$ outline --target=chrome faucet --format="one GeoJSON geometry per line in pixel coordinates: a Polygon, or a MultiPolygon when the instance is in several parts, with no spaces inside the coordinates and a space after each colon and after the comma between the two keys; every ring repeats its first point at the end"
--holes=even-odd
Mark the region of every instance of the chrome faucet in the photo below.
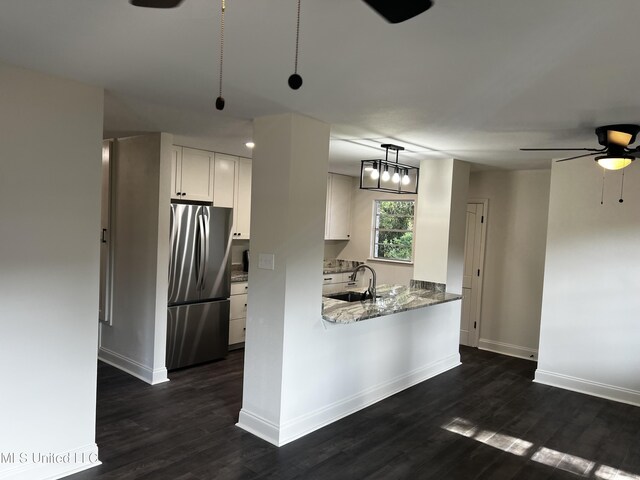
{"type": "Polygon", "coordinates": [[[363,294],[363,300],[367,299],[367,293],[375,303],[376,296],[376,273],[374,269],[368,265],[364,264],[360,264],[353,272],[350,278],[351,278],[352,282],[356,280],[358,271],[364,269],[369,269],[373,277],[369,281],[369,285],[367,290],[363,294]]]}

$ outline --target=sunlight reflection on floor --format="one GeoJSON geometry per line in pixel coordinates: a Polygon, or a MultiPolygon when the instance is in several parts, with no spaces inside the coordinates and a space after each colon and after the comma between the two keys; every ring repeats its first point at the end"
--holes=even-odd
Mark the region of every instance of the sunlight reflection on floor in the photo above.
{"type": "Polygon", "coordinates": [[[442,426],[443,429],[474,440],[487,445],[518,456],[527,457],[534,461],[586,478],[594,478],[600,480],[640,480],[640,476],[605,465],[598,465],[596,462],[555,450],[542,446],[534,450],[534,444],[523,439],[481,428],[466,419],[455,417],[450,423],[442,426]]]}

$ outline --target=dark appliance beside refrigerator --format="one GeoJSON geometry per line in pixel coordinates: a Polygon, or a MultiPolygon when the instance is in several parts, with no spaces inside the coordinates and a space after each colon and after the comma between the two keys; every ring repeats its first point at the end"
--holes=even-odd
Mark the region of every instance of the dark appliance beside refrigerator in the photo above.
{"type": "Polygon", "coordinates": [[[173,203],[171,207],[170,241],[171,249],[169,271],[166,368],[170,370],[226,357],[228,350],[231,247],[232,209],[193,204],[173,203]]]}

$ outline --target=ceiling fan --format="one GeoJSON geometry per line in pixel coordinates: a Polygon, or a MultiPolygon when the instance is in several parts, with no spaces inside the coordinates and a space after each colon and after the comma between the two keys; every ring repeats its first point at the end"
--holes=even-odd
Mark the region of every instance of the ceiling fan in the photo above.
{"type": "Polygon", "coordinates": [[[561,162],[581,158],[595,156],[595,161],[604,168],[610,170],[617,170],[622,169],[631,164],[640,154],[640,146],[632,147],[628,146],[635,142],[637,134],[640,132],[640,125],[628,124],[616,124],[597,127],[595,131],[599,144],[604,147],[599,149],[595,148],[521,148],[520,151],[586,151],[591,153],[583,154],[561,159],[556,161],[561,162]]]}
{"type": "MultiPolygon", "coordinates": [[[[383,17],[390,23],[401,23],[424,12],[433,6],[433,0],[362,0],[366,3],[383,17]]],[[[132,5],[140,7],[165,9],[174,8],[181,4],[184,0],[129,0],[132,5]]]]}

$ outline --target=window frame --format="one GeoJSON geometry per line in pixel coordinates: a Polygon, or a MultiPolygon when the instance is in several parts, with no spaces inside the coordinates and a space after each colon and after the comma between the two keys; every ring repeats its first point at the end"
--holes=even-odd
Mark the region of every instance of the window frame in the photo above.
{"type": "MultiPolygon", "coordinates": [[[[370,255],[369,260],[373,261],[393,263],[408,265],[413,264],[415,252],[415,231],[416,203],[415,199],[374,199],[372,209],[371,233],[370,246],[370,255]],[[392,202],[413,203],[412,227],[410,230],[389,229],[381,229],[377,227],[378,223],[377,221],[380,209],[379,204],[382,202],[392,202]],[[411,254],[410,259],[406,260],[402,259],[386,258],[376,256],[376,246],[380,244],[376,241],[379,237],[380,231],[385,232],[411,232],[411,254]]],[[[407,215],[396,215],[396,217],[410,217],[407,215]]]]}

